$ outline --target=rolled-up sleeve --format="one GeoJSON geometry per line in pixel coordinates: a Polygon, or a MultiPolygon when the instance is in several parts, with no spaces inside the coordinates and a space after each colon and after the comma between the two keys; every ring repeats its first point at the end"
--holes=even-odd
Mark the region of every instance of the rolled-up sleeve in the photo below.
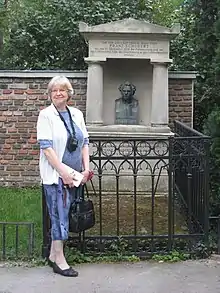
{"type": "Polygon", "coordinates": [[[87,136],[85,139],[84,137],[84,141],[83,145],[86,146],[84,145],[89,145],[89,138],[87,136]]]}
{"type": "Polygon", "coordinates": [[[40,149],[46,149],[51,147],[52,149],[53,145],[53,141],[51,140],[41,140],[41,138],[38,142],[40,143],[40,149]]]}

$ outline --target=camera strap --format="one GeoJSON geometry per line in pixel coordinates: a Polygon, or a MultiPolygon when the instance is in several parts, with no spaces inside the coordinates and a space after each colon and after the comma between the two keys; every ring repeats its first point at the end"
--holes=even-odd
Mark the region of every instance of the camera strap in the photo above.
{"type": "Polygon", "coordinates": [[[66,107],[66,109],[68,113],[69,117],[72,130],[72,134],[65,120],[58,110],[55,105],[54,106],[56,109],[58,113],[60,118],[64,124],[65,127],[70,136],[76,137],[75,136],[75,130],[73,121],[71,115],[70,111],[68,107],[66,107]]]}

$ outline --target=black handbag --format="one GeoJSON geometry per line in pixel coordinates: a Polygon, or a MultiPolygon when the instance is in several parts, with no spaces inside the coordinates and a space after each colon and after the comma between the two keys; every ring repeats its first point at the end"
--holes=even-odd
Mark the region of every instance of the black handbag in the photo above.
{"type": "Polygon", "coordinates": [[[75,233],[79,233],[87,230],[91,228],[95,225],[95,215],[93,201],[88,198],[88,194],[86,200],[84,197],[84,186],[79,186],[76,190],[76,195],[75,200],[71,203],[69,215],[69,231],[75,233]]]}

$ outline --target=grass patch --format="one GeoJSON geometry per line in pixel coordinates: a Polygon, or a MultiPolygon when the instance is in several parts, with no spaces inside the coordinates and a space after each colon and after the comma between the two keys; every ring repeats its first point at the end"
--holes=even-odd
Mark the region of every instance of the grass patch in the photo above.
{"type": "MultiPolygon", "coordinates": [[[[42,220],[41,197],[41,188],[5,188],[1,187],[0,190],[0,222],[34,222],[34,235],[35,253],[39,255],[41,247],[42,239],[42,220]]],[[[15,243],[16,227],[11,225],[6,225],[6,253],[8,257],[15,255],[15,243]]],[[[27,227],[23,226],[19,226],[18,231],[18,254],[23,256],[27,255],[28,249],[28,231],[27,227]]],[[[2,224],[0,227],[0,258],[1,258],[3,243],[2,235],[3,233],[2,224]]]]}
{"type": "MultiPolygon", "coordinates": [[[[41,254],[42,238],[42,209],[41,205],[42,201],[40,188],[1,188],[0,189],[0,221],[9,222],[34,222],[35,255],[40,256],[41,254]]],[[[117,205],[116,196],[110,195],[108,196],[103,196],[101,201],[102,235],[117,235],[117,205]]],[[[120,196],[119,205],[119,235],[132,235],[134,232],[134,198],[130,196],[120,196]]],[[[152,202],[150,197],[138,196],[136,204],[137,206],[137,234],[151,234],[152,226],[152,202]]],[[[168,234],[168,199],[165,197],[156,197],[154,205],[154,219],[153,223],[154,227],[154,234],[168,234]]],[[[6,252],[8,257],[15,255],[15,226],[9,226],[6,230],[6,252]]],[[[19,248],[18,255],[24,257],[28,250],[28,232],[26,227],[21,227],[19,230],[19,248]]],[[[85,234],[94,235],[100,235],[100,210],[99,197],[92,197],[95,206],[96,214],[96,225],[85,234]]],[[[175,233],[183,233],[187,230],[184,224],[183,219],[179,213],[175,213],[174,218],[174,227],[175,233]]],[[[0,224],[0,258],[1,260],[2,248],[2,227],[0,224]]]]}

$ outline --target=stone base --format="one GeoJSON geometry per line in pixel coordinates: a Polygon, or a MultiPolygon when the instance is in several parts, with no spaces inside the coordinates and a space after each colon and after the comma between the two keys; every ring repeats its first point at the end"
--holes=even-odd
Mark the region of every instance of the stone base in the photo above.
{"type": "Polygon", "coordinates": [[[167,138],[174,135],[171,131],[169,127],[167,126],[154,127],[137,125],[109,125],[105,126],[95,125],[87,125],[87,129],[91,138],[93,137],[108,138],[148,138],[146,137],[153,138],[167,138]]]}

